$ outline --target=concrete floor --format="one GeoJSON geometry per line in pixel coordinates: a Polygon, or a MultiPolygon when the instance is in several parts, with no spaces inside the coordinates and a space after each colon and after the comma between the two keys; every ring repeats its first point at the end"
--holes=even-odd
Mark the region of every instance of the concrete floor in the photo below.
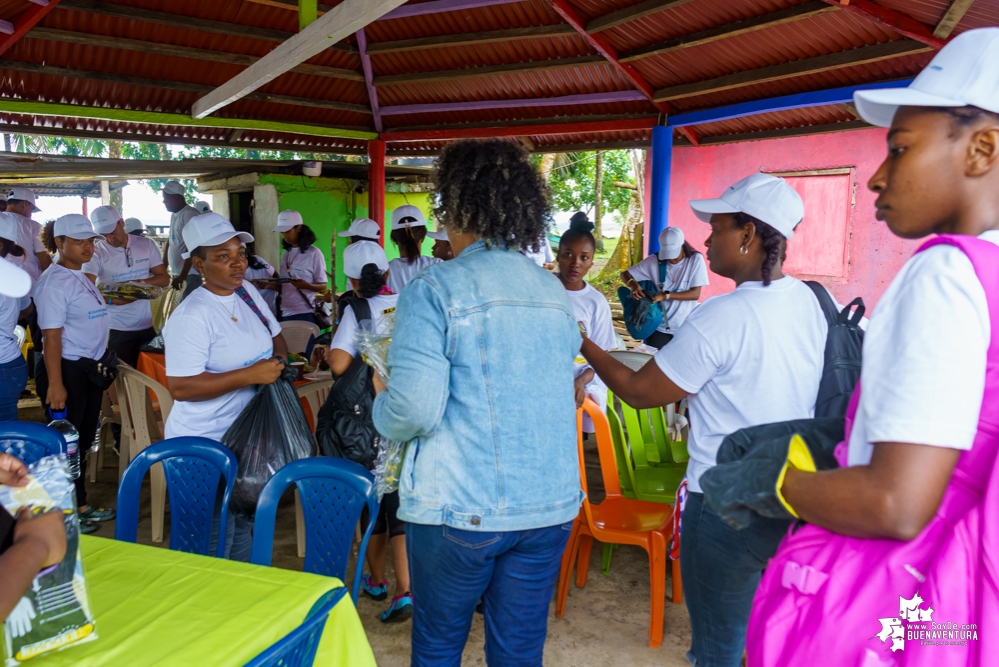
{"type": "MultiPolygon", "coordinates": [[[[550,607],[544,663],[551,667],[603,667],[616,664],[638,667],[687,667],[684,652],[689,648],[690,632],[686,606],[666,602],[663,646],[656,649],[648,649],[649,589],[648,559],[644,551],[636,547],[622,546],[614,552],[610,574],[605,577],[600,574],[601,547],[597,543],[593,549],[587,585],[582,589],[571,586],[564,619],[554,618],[554,598],[550,607]]],[[[375,602],[362,596],[358,604],[358,612],[380,667],[403,667],[409,665],[411,622],[387,625],[378,621],[378,614],[387,607],[387,602],[375,602]]],[[[294,510],[289,492],[279,510],[275,533],[274,566],[295,570],[302,570],[303,560],[296,556],[294,510]]],[[[117,458],[111,453],[95,483],[88,483],[88,494],[93,505],[115,507],[117,493],[117,458]]],[[[481,615],[476,613],[463,660],[464,665],[475,666],[484,665],[484,627],[481,615]]],[[[140,543],[166,547],[169,537],[157,545],[151,542],[148,481],[142,492],[138,538],[140,543]]],[[[594,447],[587,450],[588,482],[595,501],[603,495],[596,452],[594,447]]],[[[37,399],[21,402],[20,418],[25,420],[43,421],[37,399]]],[[[96,535],[111,538],[114,533],[114,522],[102,524],[96,535]]],[[[389,557],[389,579],[394,580],[389,557]]],[[[672,585],[667,580],[667,597],[672,585]]]]}

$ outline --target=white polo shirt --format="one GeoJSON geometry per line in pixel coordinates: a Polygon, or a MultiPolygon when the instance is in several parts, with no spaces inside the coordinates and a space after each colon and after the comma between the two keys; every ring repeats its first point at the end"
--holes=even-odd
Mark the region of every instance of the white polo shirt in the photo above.
{"type": "MultiPolygon", "coordinates": [[[[676,264],[666,263],[667,271],[665,283],[660,283],[659,264],[660,260],[654,253],[627,270],[634,279],[640,281],[650,281],[657,285],[660,291],[680,292],[701,286],[707,286],[709,282],[707,266],[703,255],[697,253],[685,258],[676,264]]],[[[664,333],[675,333],[698,304],[697,300],[669,300],[660,303],[665,308],[666,318],[657,330],[664,333]]]]}
{"type": "MultiPolygon", "coordinates": [[[[163,264],[160,252],[154,241],[146,237],[127,235],[126,248],[117,248],[103,240],[97,242],[92,260],[81,267],[84,273],[96,277],[97,285],[110,285],[131,281],[143,280],[152,276],[151,269],[163,264]]],[[[147,329],[152,326],[152,317],[150,300],[142,299],[123,305],[109,305],[109,317],[110,329],[120,331],[139,331],[147,329]]]]}
{"type": "Polygon", "coordinates": [[[399,294],[405,286],[425,268],[434,264],[438,263],[443,260],[434,257],[421,255],[417,257],[415,262],[409,263],[408,259],[398,258],[394,259],[389,262],[389,267],[388,286],[395,294],[399,294]]]}
{"type": "Polygon", "coordinates": [[[34,297],[39,326],[42,330],[51,329],[62,329],[62,359],[75,360],[82,358],[100,359],[106,350],[109,333],[108,307],[98,289],[82,271],[71,270],[54,262],[41,276],[36,286],[34,297]]]}
{"type": "Polygon", "coordinates": [[[47,252],[39,236],[43,225],[17,213],[10,213],[17,218],[17,238],[15,243],[25,251],[23,258],[13,258],[16,264],[30,274],[32,281],[32,290],[29,295],[33,295],[34,287],[43,272],[36,253],[47,252]]]}

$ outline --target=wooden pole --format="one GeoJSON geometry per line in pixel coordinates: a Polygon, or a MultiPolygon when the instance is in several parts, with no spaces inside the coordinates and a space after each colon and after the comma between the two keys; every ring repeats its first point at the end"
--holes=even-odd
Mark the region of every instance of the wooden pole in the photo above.
{"type": "Polygon", "coordinates": [[[376,140],[369,140],[368,145],[369,169],[369,194],[368,217],[378,223],[382,230],[379,241],[384,248],[386,235],[385,224],[385,155],[386,147],[384,141],[376,140]]]}
{"type": "Polygon", "coordinates": [[[596,248],[597,252],[603,252],[602,217],[602,183],[603,171],[602,167],[603,159],[603,152],[598,150],[595,159],[595,194],[594,201],[595,205],[594,218],[594,234],[597,246],[596,248]]]}

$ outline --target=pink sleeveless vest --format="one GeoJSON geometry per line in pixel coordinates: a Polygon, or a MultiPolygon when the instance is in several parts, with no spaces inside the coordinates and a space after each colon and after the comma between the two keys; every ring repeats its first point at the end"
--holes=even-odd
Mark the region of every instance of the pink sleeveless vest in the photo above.
{"type": "MultiPolygon", "coordinates": [[[[786,537],[769,564],[755,596],[747,633],[748,667],[806,666],[867,667],[975,667],[999,664],[999,472],[996,468],[999,445],[999,246],[973,237],[948,235],[929,240],[917,252],[942,243],[959,247],[970,259],[986,293],[991,327],[983,401],[973,449],[961,454],[936,515],[916,538],[908,542],[847,537],[808,524],[786,537]]],[[[858,385],[847,417],[847,443],[861,389],[858,385]]],[[[846,450],[841,443],[837,457],[846,450]]]]}

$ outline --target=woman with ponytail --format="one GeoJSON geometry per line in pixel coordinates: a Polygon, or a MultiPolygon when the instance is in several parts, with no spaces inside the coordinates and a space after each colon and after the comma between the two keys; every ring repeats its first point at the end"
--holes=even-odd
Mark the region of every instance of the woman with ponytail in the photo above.
{"type": "Polygon", "coordinates": [[[638,372],[633,372],[587,339],[581,351],[598,375],[621,400],[637,408],[659,407],[688,397],[691,419],[687,476],[688,499],[682,513],[680,557],[683,585],[692,627],[692,645],[687,657],[692,664],[714,667],[738,667],[742,657],[753,596],[763,570],[787,529],[787,521],[761,518],[739,532],[726,523],[704,503],[699,481],[704,472],[716,465],[716,454],[725,436],[751,426],[813,417],[823,365],[828,326],[818,300],[806,284],[782,272],[787,243],[805,214],[801,197],[782,179],[758,172],[732,185],[718,198],[689,202],[696,216],[712,227],[705,243],[711,271],[736,282],[735,291],[709,299],[692,311],[669,344],[638,372]]]}
{"type": "Polygon", "coordinates": [[[281,258],[279,271],[282,278],[290,278],[291,282],[281,285],[280,321],[298,320],[317,324],[314,313],[316,293],[327,288],[326,262],[323,253],[314,245],[317,239],[313,230],[303,223],[302,215],[296,210],[285,210],[279,214],[275,231],[282,234],[282,246],[285,251],[281,258]]]}
{"type": "Polygon", "coordinates": [[[427,230],[424,215],[416,206],[404,205],[393,210],[390,238],[399,250],[400,257],[389,262],[391,276],[389,287],[398,295],[412,278],[425,268],[441,261],[438,257],[422,256],[422,244],[427,235],[427,230]]]}

